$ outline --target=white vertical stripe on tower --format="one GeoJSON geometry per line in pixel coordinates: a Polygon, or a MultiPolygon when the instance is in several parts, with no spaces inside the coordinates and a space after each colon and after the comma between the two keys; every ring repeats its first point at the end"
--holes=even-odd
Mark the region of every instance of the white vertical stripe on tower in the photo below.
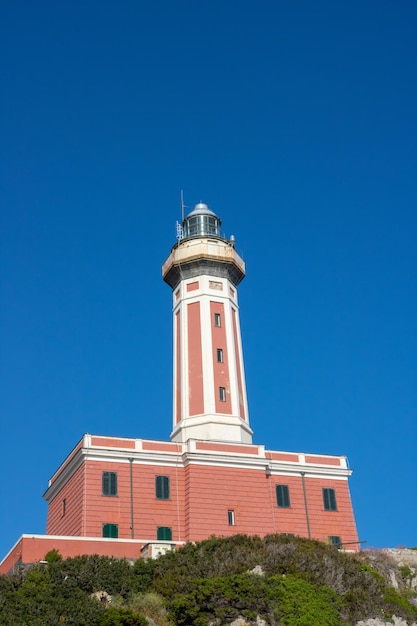
{"type": "MultiPolygon", "coordinates": [[[[176,395],[177,391],[177,380],[179,373],[177,370],[177,348],[178,344],[177,335],[177,319],[176,314],[179,310],[178,306],[175,306],[175,297],[174,295],[173,318],[173,388],[172,392],[173,412],[173,428],[180,417],[177,414],[177,399],[176,395]]],[[[181,315],[181,313],[178,314],[181,315]]]]}
{"type": "Polygon", "coordinates": [[[240,364],[241,380],[243,403],[245,414],[242,418],[244,418],[247,423],[249,423],[246,384],[243,353],[241,335],[239,310],[238,306],[235,307],[236,325],[236,332],[237,336],[238,346],[236,346],[236,359],[239,359],[240,364]]]}
{"type": "Polygon", "coordinates": [[[181,348],[181,354],[180,358],[181,368],[181,394],[182,416],[183,419],[189,415],[189,396],[188,391],[189,387],[188,366],[189,368],[188,351],[188,314],[187,305],[184,299],[185,284],[182,281],[181,286],[181,295],[180,299],[181,303],[181,317],[180,321],[181,329],[181,340],[180,344],[181,348]]]}
{"type": "Polygon", "coordinates": [[[229,381],[230,387],[231,399],[232,415],[239,415],[239,400],[236,365],[236,348],[234,344],[234,338],[231,305],[231,301],[229,293],[230,284],[227,280],[225,287],[226,287],[228,296],[225,302],[225,310],[226,342],[228,358],[229,381]]]}

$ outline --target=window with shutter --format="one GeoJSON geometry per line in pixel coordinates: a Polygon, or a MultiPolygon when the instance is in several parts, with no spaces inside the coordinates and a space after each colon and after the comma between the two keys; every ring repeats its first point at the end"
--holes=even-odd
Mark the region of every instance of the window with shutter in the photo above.
{"type": "Polygon", "coordinates": [[[114,524],[103,524],[102,531],[102,536],[105,538],[118,538],[118,525],[114,524]]]}
{"type": "Polygon", "coordinates": [[[337,510],[335,490],[330,488],[323,488],[323,499],[324,509],[327,511],[335,511],[337,510]]]}
{"type": "Polygon", "coordinates": [[[172,540],[172,528],[170,527],[157,527],[157,540],[166,541],[168,541],[172,540]]]}
{"type": "Polygon", "coordinates": [[[277,506],[281,508],[288,508],[290,507],[290,503],[289,488],[287,485],[279,484],[280,485],[276,485],[276,492],[277,506]]]}
{"type": "Polygon", "coordinates": [[[170,500],[170,478],[167,476],[155,476],[155,491],[157,499],[166,500],[170,500]]]}
{"type": "Polygon", "coordinates": [[[329,541],[332,545],[338,549],[341,549],[342,547],[341,537],[339,536],[329,536],[329,541]]]}
{"type": "Polygon", "coordinates": [[[106,471],[102,473],[102,495],[107,496],[117,496],[117,472],[110,472],[106,471]]]}

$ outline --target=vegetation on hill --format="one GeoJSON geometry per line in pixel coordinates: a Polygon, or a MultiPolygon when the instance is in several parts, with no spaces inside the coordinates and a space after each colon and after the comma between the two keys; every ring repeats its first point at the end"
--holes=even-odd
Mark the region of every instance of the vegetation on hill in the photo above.
{"type": "Polygon", "coordinates": [[[258,617],[271,626],[349,626],[368,617],[391,618],[393,614],[412,623],[417,620],[417,609],[410,601],[409,573],[402,578],[402,571],[388,560],[365,552],[358,555],[346,554],[329,545],[300,538],[271,535],[263,538],[238,535],[227,539],[212,538],[195,544],[189,544],[156,560],[138,560],[132,565],[127,561],[95,556],[62,560],[54,550],[46,556],[47,561],[0,579],[0,624],[7,626],[53,626],[62,624],[76,626],[144,626],[152,623],[158,626],[223,626],[240,617],[248,624],[255,624],[258,617]],[[395,590],[389,583],[394,568],[400,587],[395,590]]]}

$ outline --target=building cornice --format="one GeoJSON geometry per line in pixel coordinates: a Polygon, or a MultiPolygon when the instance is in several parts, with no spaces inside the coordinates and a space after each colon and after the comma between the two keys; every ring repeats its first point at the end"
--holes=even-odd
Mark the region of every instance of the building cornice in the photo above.
{"type": "Polygon", "coordinates": [[[84,435],[84,445],[74,452],[75,448],[54,475],[43,497],[49,502],[56,496],[74,473],[87,461],[130,464],[132,458],[134,464],[173,467],[199,465],[263,471],[268,476],[300,476],[302,471],[306,478],[321,478],[345,480],[353,473],[348,467],[345,457],[341,457],[270,451],[260,445],[190,440],[185,443],[174,444],[167,442],[144,440],[123,440],[130,443],[132,447],[116,447],[90,444],[94,438],[110,442],[112,438],[84,435]],[[272,455],[279,456],[297,457],[299,461],[291,460],[273,460],[272,455]],[[145,449],[147,446],[157,448],[166,446],[168,449],[154,450],[145,449]],[[306,456],[310,459],[320,459],[320,462],[306,461],[306,456]],[[198,450],[199,446],[213,449],[198,450]],[[322,461],[328,458],[328,464],[322,461]],[[334,464],[339,460],[339,466],[334,464]]]}

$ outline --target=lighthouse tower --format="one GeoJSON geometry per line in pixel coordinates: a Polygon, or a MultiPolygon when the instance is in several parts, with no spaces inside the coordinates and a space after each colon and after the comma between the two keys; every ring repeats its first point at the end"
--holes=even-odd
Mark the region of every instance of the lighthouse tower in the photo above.
{"type": "Polygon", "coordinates": [[[176,442],[185,442],[190,439],[252,443],[252,433],[249,423],[237,293],[237,287],[246,274],[244,262],[234,249],[234,239],[228,240],[221,236],[221,220],[205,203],[198,203],[183,221],[179,240],[174,246],[162,269],[163,278],[173,289],[174,350],[174,371],[173,428],[171,439],[176,442]]]}
{"type": "Polygon", "coordinates": [[[64,558],[85,554],[94,554],[131,559],[161,554],[176,545],[203,540],[210,536],[226,537],[237,533],[264,536],[273,533],[299,535],[355,550],[360,548],[348,484],[351,473],[346,457],[265,449],[264,445],[252,444],[252,432],[249,423],[238,309],[237,287],[245,275],[245,264],[234,249],[234,239],[228,240],[221,235],[221,219],[205,205],[199,202],[179,226],[178,239],[162,269],[163,278],[173,289],[174,368],[173,429],[170,442],[114,436],[85,434],[50,478],[44,497],[48,503],[47,535],[22,535],[0,564],[0,575],[15,570],[16,565],[42,560],[48,551],[56,548],[64,558]]]}

